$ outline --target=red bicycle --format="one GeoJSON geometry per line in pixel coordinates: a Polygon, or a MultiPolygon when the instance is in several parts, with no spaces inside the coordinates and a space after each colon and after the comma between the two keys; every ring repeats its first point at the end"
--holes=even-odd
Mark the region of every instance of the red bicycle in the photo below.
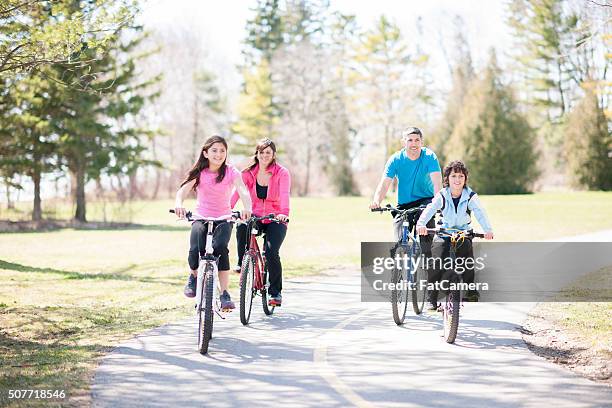
{"type": "Polygon", "coordinates": [[[265,220],[270,220],[273,222],[280,222],[273,213],[268,215],[261,217],[251,217],[247,222],[247,232],[249,235],[248,245],[242,260],[241,274],[240,279],[240,320],[243,325],[247,325],[251,314],[253,299],[257,294],[261,294],[263,310],[266,315],[272,315],[275,308],[274,304],[268,304],[268,297],[269,279],[265,254],[265,251],[261,251],[256,237],[261,234],[256,223],[265,220]]]}

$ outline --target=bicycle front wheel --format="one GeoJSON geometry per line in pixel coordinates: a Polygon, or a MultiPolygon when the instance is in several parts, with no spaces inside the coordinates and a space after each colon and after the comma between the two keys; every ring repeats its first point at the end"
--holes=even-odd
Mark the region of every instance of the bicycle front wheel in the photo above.
{"type": "Polygon", "coordinates": [[[210,340],[212,338],[213,324],[213,295],[214,275],[213,277],[214,269],[208,265],[205,271],[205,275],[202,293],[203,298],[200,304],[203,310],[200,313],[200,326],[201,330],[200,339],[199,350],[201,354],[207,354],[210,340]]]}
{"type": "Polygon", "coordinates": [[[240,318],[242,325],[248,325],[252,308],[253,297],[255,292],[253,287],[255,264],[255,257],[249,254],[245,254],[243,258],[242,263],[240,282],[240,318]]]}
{"type": "Polygon", "coordinates": [[[427,271],[421,263],[421,253],[422,255],[421,246],[417,243],[412,243],[411,260],[410,277],[412,285],[411,290],[411,296],[413,311],[418,315],[422,313],[427,295],[427,271]]]}
{"type": "Polygon", "coordinates": [[[444,327],[444,338],[447,343],[454,343],[457,335],[459,322],[460,299],[461,295],[459,290],[452,290],[447,293],[445,306],[443,311],[444,327]]]}
{"type": "MultiPolygon", "coordinates": [[[[394,322],[398,325],[402,325],[404,322],[406,314],[408,301],[408,284],[406,270],[400,267],[402,265],[396,265],[396,268],[392,271],[392,275],[391,279],[393,284],[391,292],[391,303],[394,322]]],[[[403,246],[398,246],[392,255],[392,257],[399,257],[404,260],[406,253],[406,248],[403,246]]]]}

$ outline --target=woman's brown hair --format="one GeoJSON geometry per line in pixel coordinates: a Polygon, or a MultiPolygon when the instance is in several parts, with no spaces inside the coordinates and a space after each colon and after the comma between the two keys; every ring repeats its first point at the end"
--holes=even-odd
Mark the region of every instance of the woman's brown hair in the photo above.
{"type": "MultiPolygon", "coordinates": [[[[259,159],[257,158],[257,154],[262,151],[269,147],[271,148],[274,154],[276,154],[276,147],[274,143],[271,139],[267,138],[262,138],[264,139],[259,140],[256,146],[254,154],[251,159],[249,165],[242,171],[249,171],[258,166],[259,164],[259,159]]],[[[276,159],[274,158],[269,166],[276,164],[276,159]]]]}

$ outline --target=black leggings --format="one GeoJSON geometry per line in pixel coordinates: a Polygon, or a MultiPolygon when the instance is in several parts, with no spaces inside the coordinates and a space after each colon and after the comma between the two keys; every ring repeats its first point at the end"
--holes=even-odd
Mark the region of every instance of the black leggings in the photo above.
{"type": "MultiPolygon", "coordinates": [[[[230,269],[228,245],[231,236],[232,224],[225,221],[214,221],[214,227],[212,244],[213,248],[213,254],[219,258],[218,263],[218,269],[221,271],[230,269]]],[[[196,221],[192,223],[190,239],[190,246],[188,258],[188,262],[191,270],[198,270],[200,255],[205,255],[207,230],[208,223],[203,221],[196,221]],[[198,247],[200,251],[198,255],[198,247]]]]}
{"type": "MultiPolygon", "coordinates": [[[[450,281],[459,281],[454,271],[442,268],[446,259],[450,257],[450,240],[436,236],[433,240],[431,251],[432,255],[431,259],[433,267],[428,267],[428,283],[438,282],[442,279],[447,279],[450,281]],[[440,263],[439,259],[443,260],[440,263]]],[[[456,249],[456,259],[463,258],[473,258],[473,249],[471,239],[465,239],[456,249]]],[[[466,268],[462,275],[464,283],[474,283],[474,267],[466,268]]],[[[429,293],[430,299],[433,302],[438,296],[438,292],[434,290],[429,293]]]]}
{"type": "MultiPolygon", "coordinates": [[[[265,233],[265,248],[264,248],[270,281],[270,285],[268,291],[270,295],[274,296],[280,293],[282,289],[282,266],[279,253],[280,248],[286,236],[287,228],[285,224],[275,222],[264,224],[258,222],[257,227],[261,233],[265,233]]],[[[237,240],[238,264],[241,265],[249,238],[246,224],[242,224],[237,227],[236,236],[237,240]]]]}

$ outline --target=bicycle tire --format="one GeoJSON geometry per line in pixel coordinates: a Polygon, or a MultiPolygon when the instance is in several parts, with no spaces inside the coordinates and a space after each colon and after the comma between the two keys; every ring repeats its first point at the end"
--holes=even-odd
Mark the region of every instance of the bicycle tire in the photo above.
{"type": "Polygon", "coordinates": [[[211,337],[212,339],[213,321],[214,314],[213,309],[214,277],[212,268],[207,267],[205,274],[203,294],[205,298],[204,301],[204,306],[203,313],[200,313],[200,324],[202,332],[200,338],[199,350],[201,354],[207,354],[211,337]]]}
{"type": "Polygon", "coordinates": [[[423,288],[420,283],[423,281],[427,282],[427,271],[425,268],[419,267],[422,251],[420,245],[413,243],[413,248],[411,251],[411,259],[416,260],[416,265],[412,265],[410,270],[411,274],[411,278],[410,279],[413,284],[411,291],[411,299],[414,313],[418,315],[422,313],[427,295],[427,289],[426,284],[423,288]],[[414,267],[414,274],[413,272],[414,267]]]}
{"type": "MultiPolygon", "coordinates": [[[[394,322],[398,325],[402,325],[404,322],[406,314],[408,302],[408,289],[406,285],[409,282],[406,282],[407,275],[405,270],[398,268],[394,268],[392,272],[392,283],[395,283],[394,287],[391,291],[391,303],[394,322]],[[399,285],[401,289],[397,289],[399,285]]],[[[403,258],[406,253],[406,248],[402,246],[398,246],[392,253],[392,257],[398,257],[403,258]]]]}
{"type": "Polygon", "coordinates": [[[447,295],[443,316],[444,322],[444,338],[447,343],[454,343],[457,335],[459,322],[460,298],[461,294],[459,290],[451,290],[447,295]]]}
{"type": "Polygon", "coordinates": [[[268,297],[267,290],[269,286],[268,275],[268,274],[267,270],[264,270],[263,275],[264,288],[261,290],[262,302],[263,310],[266,315],[269,316],[273,314],[275,307],[276,306],[269,306],[268,303],[268,297]]]}
{"type": "Polygon", "coordinates": [[[245,254],[242,261],[242,264],[240,280],[240,320],[243,325],[247,325],[250,319],[252,308],[253,299],[255,292],[253,288],[255,259],[251,254],[245,254]]]}

